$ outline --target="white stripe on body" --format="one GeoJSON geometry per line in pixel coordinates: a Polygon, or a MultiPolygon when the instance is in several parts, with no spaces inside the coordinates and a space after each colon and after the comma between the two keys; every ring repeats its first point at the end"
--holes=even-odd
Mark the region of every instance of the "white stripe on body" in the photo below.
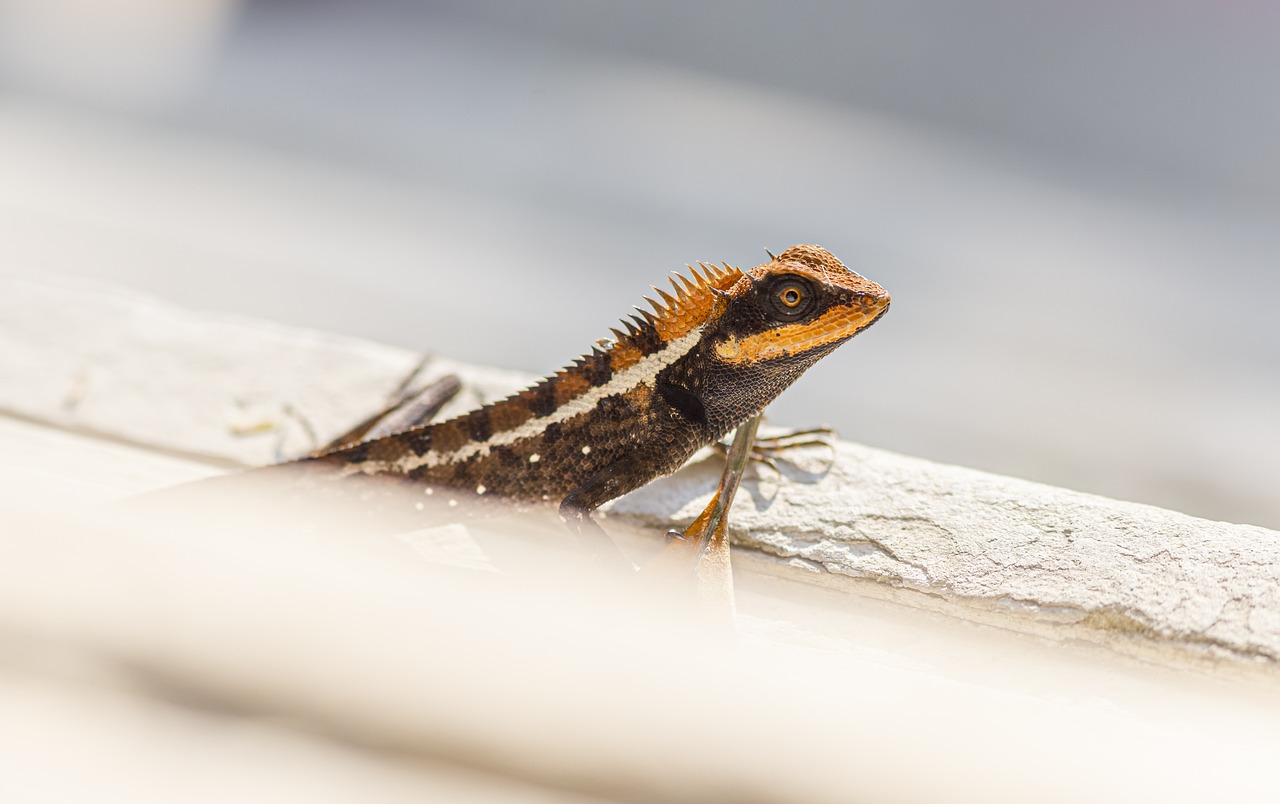
{"type": "Polygon", "coordinates": [[[682,337],[668,343],[662,350],[643,358],[635,364],[614,375],[609,382],[601,386],[590,388],[587,392],[557,408],[546,416],[532,419],[513,429],[492,434],[488,441],[468,443],[451,452],[428,451],[420,456],[410,453],[392,461],[368,461],[345,465],[339,475],[392,473],[406,474],[424,466],[429,468],[464,461],[476,455],[487,456],[493,447],[509,445],[524,439],[539,435],[551,424],[563,421],[591,410],[605,397],[623,393],[642,384],[652,386],[658,372],[688,353],[701,337],[702,327],[698,327],[682,337]]]}

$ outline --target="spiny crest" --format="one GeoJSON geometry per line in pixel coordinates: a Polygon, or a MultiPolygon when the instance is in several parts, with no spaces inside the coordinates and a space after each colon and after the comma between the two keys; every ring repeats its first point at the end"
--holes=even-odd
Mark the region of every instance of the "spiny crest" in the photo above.
{"type": "Polygon", "coordinates": [[[544,380],[498,405],[513,407],[511,421],[522,421],[531,417],[548,415],[554,408],[580,396],[591,388],[607,384],[614,374],[635,365],[648,356],[661,351],[670,342],[685,336],[706,322],[724,301],[724,293],[744,276],[743,272],[726,264],[721,267],[699,262],[697,268],[690,268],[693,279],[675,273],[671,281],[674,294],[655,287],[662,302],[645,297],[653,311],[636,307],[636,313],[621,321],[622,329],[612,328],[613,340],[602,352],[598,347],[544,380]]]}
{"type": "Polygon", "coordinates": [[[668,342],[682,337],[705,322],[712,313],[720,296],[737,282],[743,275],[740,270],[725,263],[722,267],[700,262],[697,268],[687,266],[693,275],[693,280],[675,271],[669,281],[674,291],[674,295],[657,286],[653,288],[662,301],[644,298],[655,310],[652,315],[642,310],[663,341],[668,342]]]}

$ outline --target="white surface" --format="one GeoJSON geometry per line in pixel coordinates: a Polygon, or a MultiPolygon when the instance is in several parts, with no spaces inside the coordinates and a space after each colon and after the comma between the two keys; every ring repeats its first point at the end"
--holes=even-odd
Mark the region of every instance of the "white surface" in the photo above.
{"type": "MultiPolygon", "coordinates": [[[[739,545],[782,560],[757,557],[748,567],[822,585],[847,578],[871,580],[866,590],[915,606],[1065,640],[1083,638],[1128,651],[1182,651],[1183,658],[1224,655],[1270,663],[1280,658],[1280,534],[1265,529],[1205,521],[1170,512],[843,444],[830,471],[821,472],[822,453],[798,456],[781,487],[771,479],[745,485],[731,519],[739,545]]],[[[285,407],[300,411],[324,440],[375,410],[417,358],[402,349],[233,317],[192,312],[132,293],[27,272],[11,275],[0,284],[0,318],[6,325],[0,358],[24,382],[0,385],[0,409],[165,450],[248,464],[270,463],[280,451],[295,454],[310,445],[285,407]]],[[[659,527],[692,518],[714,486],[719,464],[708,461],[615,503],[611,511],[659,527]]],[[[462,393],[453,410],[510,392],[526,378],[438,359],[431,371],[458,370],[479,389],[462,393]]]]}
{"type": "MultiPolygon", "coordinates": [[[[358,339],[287,327],[239,316],[193,312],[112,285],[68,279],[41,272],[0,269],[0,371],[12,381],[0,383],[0,409],[68,427],[83,428],[164,450],[246,465],[260,465],[300,454],[313,446],[299,415],[324,442],[380,408],[422,356],[358,339]]],[[[472,385],[447,411],[472,406],[520,383],[521,375],[493,370],[471,370],[464,375],[472,385]]],[[[440,358],[433,361],[423,378],[460,370],[455,362],[440,358]]]]}
{"type": "MultiPolygon", "coordinates": [[[[1271,663],[1280,660],[1280,533],[1261,528],[1197,519],[1159,508],[1113,500],[959,467],[947,466],[847,443],[839,445],[831,470],[815,481],[775,483],[775,475],[762,471],[763,483],[748,484],[733,509],[734,545],[778,557],[779,572],[812,573],[816,582],[833,583],[844,577],[871,581],[886,594],[910,604],[1064,638],[1079,636],[1126,649],[1172,647],[1271,663]]],[[[679,482],[653,484],[616,503],[613,510],[657,524],[692,521],[706,501],[701,492],[714,485],[717,469],[713,464],[679,482]]]]}

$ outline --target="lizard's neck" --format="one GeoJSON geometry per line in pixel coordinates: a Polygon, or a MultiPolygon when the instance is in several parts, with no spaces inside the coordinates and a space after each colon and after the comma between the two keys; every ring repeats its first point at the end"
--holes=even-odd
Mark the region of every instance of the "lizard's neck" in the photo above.
{"type": "Polygon", "coordinates": [[[686,419],[700,423],[711,442],[719,439],[762,410],[811,366],[839,345],[839,341],[798,354],[767,361],[728,363],[721,359],[716,348],[724,333],[713,321],[703,329],[698,342],[683,356],[661,371],[657,384],[658,391],[668,403],[683,413],[686,419]]]}

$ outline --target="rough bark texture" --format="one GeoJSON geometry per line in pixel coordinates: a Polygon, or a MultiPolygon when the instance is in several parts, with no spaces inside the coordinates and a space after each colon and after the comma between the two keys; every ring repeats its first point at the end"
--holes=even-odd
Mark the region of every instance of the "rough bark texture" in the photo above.
{"type": "MultiPolygon", "coordinates": [[[[839,586],[841,577],[874,581],[883,595],[974,619],[1063,636],[1091,636],[1126,648],[1175,646],[1273,662],[1280,657],[1280,534],[1263,528],[1202,520],[1169,511],[908,457],[842,442],[828,472],[812,482],[772,481],[767,469],[732,510],[734,544],[772,557],[796,573],[839,586]]],[[[613,511],[656,521],[691,518],[703,501],[687,499],[689,477],[652,486],[618,502],[613,511]]]]}

